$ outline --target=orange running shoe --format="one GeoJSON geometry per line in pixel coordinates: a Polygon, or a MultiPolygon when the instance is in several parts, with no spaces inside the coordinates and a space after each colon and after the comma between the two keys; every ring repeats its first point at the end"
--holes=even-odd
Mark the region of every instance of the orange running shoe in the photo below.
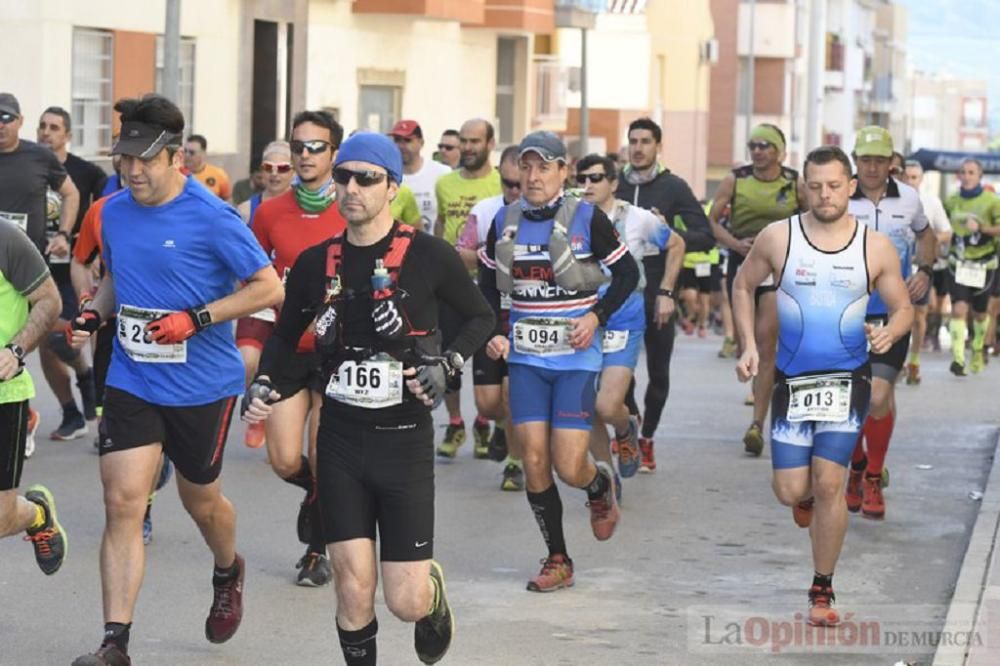
{"type": "Polygon", "coordinates": [[[866,518],[878,520],[884,518],[885,512],[885,500],[882,492],[881,479],[881,474],[872,475],[866,474],[864,479],[863,486],[862,515],[866,518]]]}
{"type": "Polygon", "coordinates": [[[835,596],[832,587],[820,587],[814,584],[810,589],[808,594],[810,607],[809,614],[809,624],[815,626],[825,626],[830,627],[838,625],[840,621],[839,613],[833,607],[835,600],[835,596]]]}
{"type": "Polygon", "coordinates": [[[616,502],[614,473],[605,462],[597,462],[598,472],[607,478],[607,490],[602,497],[591,499],[586,503],[590,510],[592,531],[599,541],[604,541],[610,539],[614,532],[621,513],[616,502]]]}
{"type": "Polygon", "coordinates": [[[815,502],[815,498],[809,498],[798,503],[792,508],[793,518],[797,526],[801,528],[809,528],[811,521],[815,502]]]}
{"type": "Polygon", "coordinates": [[[538,575],[528,581],[526,588],[528,591],[541,592],[549,592],[573,586],[574,582],[573,575],[573,564],[571,559],[562,554],[556,554],[542,560],[542,567],[538,575]]]}
{"type": "Polygon", "coordinates": [[[850,469],[845,495],[845,498],[848,510],[856,513],[861,509],[863,500],[862,494],[863,492],[862,487],[864,476],[864,469],[856,470],[850,469]]]}
{"type": "Polygon", "coordinates": [[[261,448],[265,443],[265,433],[264,422],[259,422],[255,423],[250,423],[246,429],[245,438],[245,445],[250,448],[261,448]]]}
{"type": "Polygon", "coordinates": [[[640,473],[653,473],[656,469],[656,463],[654,453],[654,441],[650,438],[639,438],[639,445],[641,460],[639,470],[640,473]]]}

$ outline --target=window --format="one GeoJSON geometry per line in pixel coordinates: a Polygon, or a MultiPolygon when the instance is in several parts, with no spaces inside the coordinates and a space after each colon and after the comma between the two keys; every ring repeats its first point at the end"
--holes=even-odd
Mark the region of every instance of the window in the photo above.
{"type": "Polygon", "coordinates": [[[385,85],[361,85],[360,90],[358,112],[358,127],[380,133],[388,133],[400,116],[401,96],[402,91],[400,87],[385,85]]]}
{"type": "Polygon", "coordinates": [[[496,105],[497,133],[497,141],[502,144],[509,144],[514,142],[515,91],[516,64],[516,51],[517,41],[512,38],[502,38],[498,39],[497,50],[496,105]]]}
{"type": "MultiPolygon", "coordinates": [[[[182,37],[180,41],[178,81],[178,99],[174,101],[183,113],[185,120],[185,129],[188,134],[194,131],[194,99],[195,65],[195,39],[182,37]]],[[[164,44],[164,38],[161,34],[156,39],[155,89],[159,93],[163,94],[164,44]]]]}
{"type": "Polygon", "coordinates": [[[72,85],[73,149],[75,153],[86,156],[94,156],[109,153],[112,145],[112,81],[113,37],[111,32],[90,29],[74,28],[73,35],[72,85]]]}
{"type": "Polygon", "coordinates": [[[564,122],[566,118],[566,97],[569,75],[566,68],[562,67],[558,60],[545,58],[535,58],[536,93],[535,98],[535,122],[540,124],[550,122],[564,122]]]}

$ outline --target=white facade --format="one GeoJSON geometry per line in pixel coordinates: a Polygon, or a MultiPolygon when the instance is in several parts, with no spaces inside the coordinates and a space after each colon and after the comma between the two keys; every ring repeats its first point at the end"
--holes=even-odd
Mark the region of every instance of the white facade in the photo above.
{"type": "Polygon", "coordinates": [[[839,68],[828,59],[826,74],[822,121],[824,142],[837,142],[849,152],[853,146],[856,130],[864,123],[863,112],[858,99],[871,93],[871,79],[866,80],[866,66],[870,68],[874,52],[874,34],[876,23],[874,4],[865,0],[828,0],[826,34],[838,36],[842,58],[839,68]]]}

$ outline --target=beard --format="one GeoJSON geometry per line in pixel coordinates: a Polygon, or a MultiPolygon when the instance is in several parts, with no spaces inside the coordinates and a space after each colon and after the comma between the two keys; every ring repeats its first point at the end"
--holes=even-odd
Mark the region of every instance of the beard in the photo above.
{"type": "Polygon", "coordinates": [[[810,211],[815,219],[819,222],[825,224],[830,224],[838,221],[844,216],[848,209],[848,205],[846,203],[841,206],[833,206],[832,209],[827,209],[826,211],[822,211],[816,208],[812,208],[810,211]]]}
{"type": "Polygon", "coordinates": [[[475,153],[467,157],[463,154],[462,159],[462,166],[463,166],[470,171],[476,171],[482,168],[486,163],[489,158],[489,154],[486,150],[482,152],[475,153]]]}

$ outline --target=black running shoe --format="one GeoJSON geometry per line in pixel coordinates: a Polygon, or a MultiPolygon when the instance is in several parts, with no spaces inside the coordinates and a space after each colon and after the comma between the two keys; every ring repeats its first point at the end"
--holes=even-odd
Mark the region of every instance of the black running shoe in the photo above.
{"type": "Polygon", "coordinates": [[[81,656],[76,659],[72,662],[72,666],[131,666],[131,658],[115,644],[104,644],[94,653],[81,656]]]}
{"type": "Polygon", "coordinates": [[[297,586],[310,587],[321,587],[329,584],[332,578],[332,573],[330,563],[328,557],[323,554],[312,552],[307,552],[299,561],[296,566],[299,570],[296,582],[297,586]]]}
{"type": "Polygon", "coordinates": [[[65,560],[68,553],[68,542],[64,532],[57,518],[55,501],[49,490],[42,485],[34,485],[28,489],[25,495],[25,499],[42,507],[45,514],[45,522],[41,527],[34,529],[29,528],[24,539],[33,543],[37,564],[45,575],[51,575],[57,572],[65,560]]]}
{"type": "Polygon", "coordinates": [[[431,560],[431,577],[436,581],[439,594],[438,602],[433,612],[415,623],[414,636],[414,642],[417,655],[421,662],[428,665],[437,663],[444,657],[448,650],[454,634],[454,617],[447,600],[443,572],[438,562],[431,560]]]}
{"type": "Polygon", "coordinates": [[[956,361],[952,361],[949,369],[952,374],[958,377],[965,377],[966,375],[965,365],[961,364],[956,361]]]}

